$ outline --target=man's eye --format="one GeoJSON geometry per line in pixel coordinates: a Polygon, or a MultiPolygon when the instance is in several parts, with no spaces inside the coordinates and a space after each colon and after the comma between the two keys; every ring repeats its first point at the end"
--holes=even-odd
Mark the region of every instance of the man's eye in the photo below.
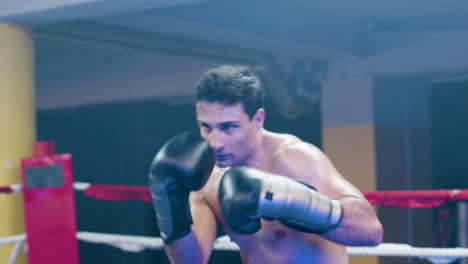
{"type": "Polygon", "coordinates": [[[207,124],[199,124],[199,127],[206,130],[210,128],[209,127],[207,124]]]}
{"type": "Polygon", "coordinates": [[[236,125],[230,124],[226,124],[221,127],[223,131],[230,130],[231,130],[237,127],[236,125]]]}

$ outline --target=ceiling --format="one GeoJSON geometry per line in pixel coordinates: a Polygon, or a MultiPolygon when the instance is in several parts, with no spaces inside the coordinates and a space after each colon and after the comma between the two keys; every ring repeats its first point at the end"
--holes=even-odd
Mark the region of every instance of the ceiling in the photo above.
{"type": "Polygon", "coordinates": [[[430,41],[436,40],[448,32],[468,32],[468,0],[414,0],[410,1],[398,0],[386,1],[364,0],[342,1],[318,0],[292,0],[288,1],[254,0],[222,1],[185,0],[176,1],[169,5],[167,0],[153,1],[153,5],[144,4],[152,1],[137,1],[134,8],[125,1],[105,1],[99,1],[94,5],[88,1],[74,6],[46,9],[29,13],[11,14],[4,16],[4,20],[34,25],[36,31],[45,35],[51,32],[66,36],[78,31],[84,34],[88,31],[92,33],[96,25],[103,27],[108,26],[109,30],[119,35],[118,28],[141,35],[142,39],[149,37],[153,34],[228,46],[295,55],[304,54],[322,59],[329,59],[345,56],[367,56],[408,45],[416,45],[430,41]]]}

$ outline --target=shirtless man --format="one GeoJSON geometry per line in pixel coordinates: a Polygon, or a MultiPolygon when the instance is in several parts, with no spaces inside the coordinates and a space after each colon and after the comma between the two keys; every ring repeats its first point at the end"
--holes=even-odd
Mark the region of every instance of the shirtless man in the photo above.
{"type": "Polygon", "coordinates": [[[343,178],[320,149],[291,135],[274,133],[263,128],[265,113],[263,106],[263,91],[259,79],[245,67],[225,65],[207,71],[196,86],[196,114],[202,140],[192,136],[178,136],[167,144],[176,150],[170,151],[163,147],[153,162],[150,174],[152,194],[161,234],[165,243],[165,250],[172,263],[207,263],[212,252],[217,229],[217,221],[221,224],[227,234],[239,247],[243,263],[297,263],[342,264],[348,263],[346,246],[374,246],[382,242],[383,229],[371,206],[356,187],[343,178]],[[175,171],[160,169],[167,166],[176,167],[175,171]]]}

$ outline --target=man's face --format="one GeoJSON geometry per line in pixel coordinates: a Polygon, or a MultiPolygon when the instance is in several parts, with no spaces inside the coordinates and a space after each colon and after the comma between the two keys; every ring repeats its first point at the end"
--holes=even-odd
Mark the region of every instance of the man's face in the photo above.
{"type": "Polygon", "coordinates": [[[246,165],[247,161],[253,153],[254,134],[259,130],[258,118],[253,117],[251,122],[241,103],[233,105],[225,105],[215,102],[200,101],[196,103],[196,113],[201,135],[209,144],[214,151],[216,158],[216,164],[220,167],[239,166],[246,165]]]}

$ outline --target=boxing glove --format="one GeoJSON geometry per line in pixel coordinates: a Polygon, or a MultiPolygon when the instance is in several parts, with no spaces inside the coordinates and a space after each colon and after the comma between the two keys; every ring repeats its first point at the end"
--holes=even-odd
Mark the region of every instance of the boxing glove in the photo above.
{"type": "Polygon", "coordinates": [[[300,231],[322,234],[338,226],[343,216],[343,206],[338,200],[334,200],[320,194],[313,188],[303,183],[287,177],[266,172],[252,168],[242,167],[240,168],[232,168],[225,172],[219,186],[219,199],[223,217],[229,228],[238,233],[253,234],[261,228],[260,218],[271,220],[277,220],[290,227],[300,231]]]}
{"type": "Polygon", "coordinates": [[[170,243],[175,240],[183,237],[189,233],[191,229],[192,221],[189,204],[189,192],[201,189],[208,179],[212,172],[215,162],[215,157],[209,145],[197,135],[187,132],[178,135],[170,140],[158,151],[153,160],[150,167],[149,178],[149,185],[158,225],[162,238],[165,243],[170,243]]]}

